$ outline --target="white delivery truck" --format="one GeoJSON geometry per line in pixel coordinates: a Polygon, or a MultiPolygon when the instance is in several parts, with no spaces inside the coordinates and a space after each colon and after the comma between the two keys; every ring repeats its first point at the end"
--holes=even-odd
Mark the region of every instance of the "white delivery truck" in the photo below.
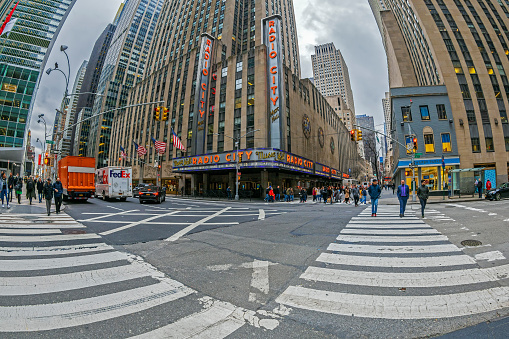
{"type": "Polygon", "coordinates": [[[132,168],[128,167],[104,167],[96,170],[96,188],[95,197],[102,197],[103,200],[119,198],[122,201],[126,201],[126,197],[132,197],[132,168]]]}

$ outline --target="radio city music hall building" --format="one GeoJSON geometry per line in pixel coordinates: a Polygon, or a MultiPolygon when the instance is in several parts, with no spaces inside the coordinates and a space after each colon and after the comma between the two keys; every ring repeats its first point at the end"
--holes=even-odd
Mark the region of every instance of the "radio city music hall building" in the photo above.
{"type": "Polygon", "coordinates": [[[130,91],[128,104],[134,104],[164,100],[169,111],[168,121],[155,121],[154,107],[146,106],[129,109],[115,117],[110,157],[115,165],[132,165],[134,181],[155,182],[158,174],[154,165],[158,158],[151,141],[151,137],[168,143],[168,150],[160,157],[162,184],[168,186],[171,192],[179,192],[183,186],[186,193],[225,190],[229,185],[234,192],[236,161],[240,160],[241,190],[258,192],[268,186],[293,187],[337,183],[344,177],[359,174],[362,163],[355,143],[350,140],[349,132],[331,107],[309,80],[301,80],[297,36],[292,1],[194,1],[166,1],[163,7],[147,62],[147,75],[130,91]],[[120,146],[124,147],[130,157],[138,159],[133,141],[148,147],[149,153],[140,159],[149,164],[143,166],[136,160],[131,162],[119,159],[120,146]],[[174,148],[171,139],[173,129],[187,149],[186,153],[174,148]],[[238,159],[234,139],[239,140],[238,159]]]}

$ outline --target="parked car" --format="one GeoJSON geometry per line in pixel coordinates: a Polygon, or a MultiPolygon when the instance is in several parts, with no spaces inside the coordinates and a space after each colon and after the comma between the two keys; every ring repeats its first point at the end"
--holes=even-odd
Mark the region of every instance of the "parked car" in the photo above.
{"type": "Polygon", "coordinates": [[[139,192],[139,199],[140,203],[146,202],[150,201],[159,203],[159,204],[163,201],[165,201],[166,196],[166,192],[165,188],[158,187],[154,185],[150,185],[148,186],[142,187],[140,191],[139,192]]]}
{"type": "Polygon", "coordinates": [[[138,198],[139,196],[139,191],[143,188],[151,185],[152,184],[145,183],[141,183],[134,187],[132,191],[133,197],[134,198],[138,198]]]}
{"type": "Polygon", "coordinates": [[[495,200],[499,201],[503,198],[509,198],[509,183],[503,183],[498,187],[494,189],[492,189],[485,194],[485,198],[491,200],[495,200]]]}

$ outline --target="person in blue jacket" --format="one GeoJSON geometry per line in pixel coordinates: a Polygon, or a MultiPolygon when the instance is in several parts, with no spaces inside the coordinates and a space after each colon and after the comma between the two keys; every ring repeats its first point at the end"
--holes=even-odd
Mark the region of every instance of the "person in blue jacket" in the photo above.
{"type": "Polygon", "coordinates": [[[408,199],[410,194],[410,190],[408,185],[405,184],[405,180],[401,180],[401,184],[402,185],[398,186],[397,193],[398,199],[400,203],[400,218],[404,217],[404,215],[408,199]]]}
{"type": "Polygon", "coordinates": [[[379,184],[377,179],[374,179],[371,186],[368,189],[368,194],[370,195],[372,207],[372,217],[376,217],[378,204],[378,200],[381,194],[381,188],[379,184]]]}
{"type": "Polygon", "coordinates": [[[63,185],[62,184],[60,180],[61,179],[57,177],[57,178],[54,184],[53,183],[54,195],[56,209],[56,213],[59,214],[60,212],[60,208],[62,204],[63,185]]]}

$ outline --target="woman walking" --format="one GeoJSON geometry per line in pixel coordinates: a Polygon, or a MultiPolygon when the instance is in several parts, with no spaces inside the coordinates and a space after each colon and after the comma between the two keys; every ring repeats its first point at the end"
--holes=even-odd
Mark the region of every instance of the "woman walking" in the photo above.
{"type": "Polygon", "coordinates": [[[349,202],[350,194],[350,190],[347,186],[345,189],[345,203],[348,204],[349,202]]]}

